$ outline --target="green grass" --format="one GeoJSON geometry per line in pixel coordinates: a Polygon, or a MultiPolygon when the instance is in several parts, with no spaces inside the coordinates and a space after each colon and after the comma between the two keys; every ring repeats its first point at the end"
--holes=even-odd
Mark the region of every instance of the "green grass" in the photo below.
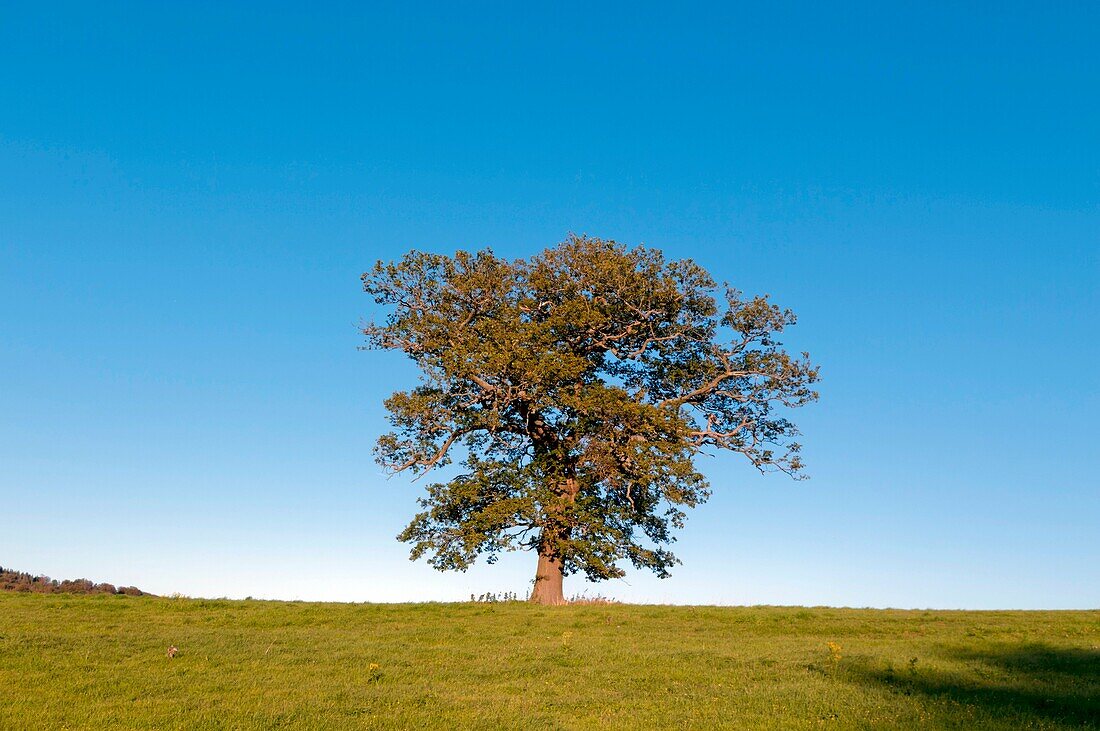
{"type": "Polygon", "coordinates": [[[944,612],[785,608],[610,606],[535,607],[522,604],[355,605],[90,596],[0,594],[0,728],[487,728],[594,729],[829,728],[1100,728],[1100,612],[944,612]],[[180,647],[176,659],[165,657],[168,645],[180,647]],[[839,644],[839,659],[826,644],[839,644]]]}

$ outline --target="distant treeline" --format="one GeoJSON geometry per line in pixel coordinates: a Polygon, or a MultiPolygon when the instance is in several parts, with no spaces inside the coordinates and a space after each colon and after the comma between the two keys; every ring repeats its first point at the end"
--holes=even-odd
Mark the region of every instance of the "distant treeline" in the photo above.
{"type": "Polygon", "coordinates": [[[65,580],[59,581],[46,576],[37,576],[0,567],[0,591],[39,593],[108,594],[122,594],[134,596],[146,595],[147,594],[134,586],[118,587],[108,583],[95,583],[86,579],[65,580]]]}

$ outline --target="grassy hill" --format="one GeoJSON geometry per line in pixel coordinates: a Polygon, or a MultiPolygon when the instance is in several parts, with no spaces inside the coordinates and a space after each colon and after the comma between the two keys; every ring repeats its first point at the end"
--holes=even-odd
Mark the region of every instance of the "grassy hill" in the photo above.
{"type": "Polygon", "coordinates": [[[970,612],[632,606],[626,605],[541,608],[518,603],[369,605],[173,599],[148,597],[0,594],[0,728],[421,728],[550,729],[871,728],[1048,729],[1100,727],[1100,612],[970,612]],[[165,654],[170,644],[180,649],[173,659],[165,654]]]}

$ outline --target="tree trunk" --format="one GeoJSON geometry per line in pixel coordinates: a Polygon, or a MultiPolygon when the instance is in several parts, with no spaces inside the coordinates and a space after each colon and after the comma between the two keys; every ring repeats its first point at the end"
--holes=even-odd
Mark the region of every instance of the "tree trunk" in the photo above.
{"type": "MultiPolygon", "coordinates": [[[[558,545],[561,539],[568,537],[569,528],[562,528],[558,520],[558,525],[552,527],[553,523],[543,526],[539,546],[539,555],[534,585],[529,601],[536,604],[547,605],[562,605],[566,603],[563,592],[563,578],[562,565],[557,555],[558,545]]],[[[579,487],[574,474],[574,464],[568,463],[565,470],[567,476],[556,491],[561,504],[547,506],[547,512],[560,517],[566,506],[575,502],[579,487]]]]}
{"type": "Polygon", "coordinates": [[[544,605],[561,605],[566,603],[563,594],[563,577],[561,563],[555,558],[540,551],[538,561],[534,586],[529,601],[533,603],[544,605]]]}

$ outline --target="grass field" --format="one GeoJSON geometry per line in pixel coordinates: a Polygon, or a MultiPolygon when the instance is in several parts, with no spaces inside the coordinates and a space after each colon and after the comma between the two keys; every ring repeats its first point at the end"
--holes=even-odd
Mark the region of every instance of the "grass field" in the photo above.
{"type": "Polygon", "coordinates": [[[1100,727],[1100,612],[970,612],[632,606],[625,605],[542,608],[519,603],[376,605],[8,594],[0,597],[0,728],[419,728],[552,729],[869,728],[1050,729],[1100,727]],[[165,656],[169,644],[180,648],[176,658],[165,656]]]}

